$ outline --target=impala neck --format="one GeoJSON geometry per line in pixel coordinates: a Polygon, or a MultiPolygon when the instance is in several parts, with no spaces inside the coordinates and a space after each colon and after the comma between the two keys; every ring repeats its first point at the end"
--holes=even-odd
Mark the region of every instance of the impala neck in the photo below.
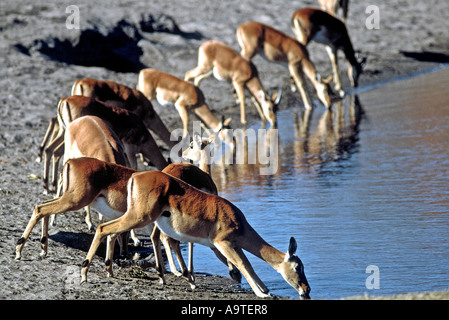
{"type": "Polygon", "coordinates": [[[219,128],[221,123],[212,113],[206,104],[202,104],[202,105],[193,109],[193,111],[198,118],[204,123],[206,124],[206,126],[215,132],[219,128]]]}
{"type": "Polygon", "coordinates": [[[210,175],[211,173],[211,168],[210,164],[211,162],[211,158],[205,150],[202,150],[201,153],[201,159],[199,163],[199,168],[205,172],[210,175]]]}
{"type": "Polygon", "coordinates": [[[285,257],[285,253],[280,251],[269,244],[248,224],[248,231],[249,235],[245,235],[245,243],[242,248],[256,256],[265,261],[270,265],[277,271],[279,272],[279,268],[285,257]]]}
{"type": "Polygon", "coordinates": [[[254,98],[258,101],[260,105],[262,105],[262,101],[258,92],[261,90],[263,90],[263,88],[260,81],[258,77],[254,77],[246,83],[246,86],[254,98]]]}
{"type": "Polygon", "coordinates": [[[350,39],[349,36],[345,36],[346,39],[343,51],[345,56],[345,57],[349,63],[350,64],[354,67],[359,67],[359,63],[355,55],[355,51],[354,50],[350,39]]]}

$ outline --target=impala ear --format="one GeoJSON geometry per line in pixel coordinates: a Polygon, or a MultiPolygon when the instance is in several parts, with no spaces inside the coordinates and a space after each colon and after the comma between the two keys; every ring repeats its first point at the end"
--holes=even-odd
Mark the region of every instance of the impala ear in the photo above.
{"type": "Polygon", "coordinates": [[[280,103],[282,95],[282,87],[279,87],[279,89],[277,93],[273,94],[272,99],[273,101],[274,99],[274,104],[277,105],[280,103]]]}
{"type": "Polygon", "coordinates": [[[231,123],[232,118],[230,117],[226,119],[227,120],[222,121],[223,126],[222,126],[223,128],[229,126],[230,121],[231,123]]]}
{"type": "Polygon", "coordinates": [[[201,136],[197,134],[196,133],[193,137],[193,142],[200,148],[202,143],[201,136]]]}
{"type": "Polygon", "coordinates": [[[218,132],[215,133],[209,136],[208,140],[208,144],[213,143],[218,135],[220,133],[218,132]]]}
{"type": "Polygon", "coordinates": [[[291,237],[290,239],[289,248],[288,246],[287,256],[291,256],[294,255],[297,249],[297,243],[294,237],[291,237]]]}
{"type": "Polygon", "coordinates": [[[330,84],[333,78],[333,75],[330,75],[324,79],[322,79],[322,83],[326,84],[330,84]]]}

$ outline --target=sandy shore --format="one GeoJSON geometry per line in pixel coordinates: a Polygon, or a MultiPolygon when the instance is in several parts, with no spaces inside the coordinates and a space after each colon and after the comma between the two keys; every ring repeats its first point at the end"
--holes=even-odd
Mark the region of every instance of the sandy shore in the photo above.
{"type": "MultiPolygon", "coordinates": [[[[80,213],[64,214],[58,220],[58,225],[50,230],[49,253],[47,259],[39,259],[39,229],[35,229],[25,247],[21,261],[14,261],[14,248],[30,217],[33,207],[49,197],[42,194],[42,184],[38,178],[42,173],[42,164],[35,163],[37,149],[44,135],[49,119],[55,114],[56,104],[61,97],[68,96],[73,80],[85,77],[113,80],[134,87],[137,80],[137,70],[143,67],[154,67],[181,77],[196,64],[198,45],[209,39],[218,39],[238,50],[234,32],[238,25],[249,20],[257,20],[274,26],[291,35],[290,18],[295,9],[311,5],[316,6],[315,1],[263,2],[253,0],[235,1],[210,1],[198,7],[198,1],[108,1],[107,5],[85,0],[64,1],[4,0],[0,6],[0,64],[2,72],[0,87],[2,93],[0,111],[0,226],[1,248],[0,263],[1,299],[255,299],[254,293],[242,290],[229,279],[210,275],[197,275],[198,288],[192,292],[185,281],[169,275],[166,287],[159,286],[154,272],[150,269],[143,271],[131,264],[117,261],[122,266],[115,266],[116,278],[107,279],[100,259],[96,259],[89,271],[89,284],[79,286],[79,267],[85,256],[93,236],[89,233],[80,213]],[[65,11],[68,5],[76,5],[80,11],[80,29],[68,29],[65,22],[69,14],[65,11]]],[[[350,4],[348,27],[354,46],[368,61],[359,86],[364,87],[405,77],[435,68],[448,61],[448,1],[412,1],[402,2],[358,1],[350,4]],[[368,15],[364,11],[368,5],[378,5],[381,28],[369,30],[366,26],[368,15]]],[[[275,89],[281,86],[285,89],[280,109],[302,106],[299,95],[288,90],[288,72],[284,66],[272,64],[258,57],[254,61],[259,69],[263,84],[268,88],[275,89]]],[[[239,114],[229,84],[210,79],[200,84],[211,107],[217,115],[234,116],[233,126],[238,127],[239,114]]],[[[311,58],[322,75],[329,75],[331,71],[326,52],[322,46],[312,44],[309,48],[311,58]]],[[[180,128],[180,120],[174,109],[164,109],[154,102],[155,107],[170,129],[180,128]]],[[[447,299],[447,293],[412,295],[415,298],[447,299]]],[[[251,121],[259,120],[254,108],[248,110],[247,118],[251,121]]],[[[347,88],[348,82],[344,72],[346,63],[341,59],[343,84],[347,88]]]]}

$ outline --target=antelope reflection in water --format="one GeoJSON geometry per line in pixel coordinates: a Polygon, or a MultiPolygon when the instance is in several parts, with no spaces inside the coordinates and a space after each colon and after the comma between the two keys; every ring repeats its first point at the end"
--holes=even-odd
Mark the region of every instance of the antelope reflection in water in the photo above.
{"type": "Polygon", "coordinates": [[[346,159],[357,150],[359,126],[364,114],[363,108],[357,95],[353,95],[335,103],[333,107],[325,109],[319,116],[320,109],[297,109],[290,111],[294,116],[280,117],[278,129],[261,130],[245,129],[234,130],[234,135],[237,147],[232,159],[223,159],[227,157],[226,153],[220,162],[216,160],[212,170],[214,179],[221,190],[234,186],[267,185],[282,183],[280,177],[285,174],[320,173],[326,163],[335,162],[346,159]],[[268,174],[261,174],[262,170],[267,168],[267,159],[273,170],[268,174]],[[271,134],[269,130],[278,130],[276,135],[271,134]],[[264,152],[268,152],[269,158],[263,158],[264,152]],[[318,122],[314,121],[314,114],[319,117],[318,122]],[[285,122],[293,118],[293,128],[291,123],[285,122]],[[284,131],[293,129],[294,133],[284,131]],[[290,141],[293,134],[293,141],[290,141]]]}
{"type": "Polygon", "coordinates": [[[217,185],[223,189],[227,189],[229,182],[233,185],[257,185],[264,184],[271,179],[271,177],[276,176],[279,169],[280,151],[279,147],[280,141],[278,130],[273,128],[256,130],[252,128],[242,128],[233,130],[233,135],[236,142],[236,147],[233,153],[228,152],[216,154],[214,158],[213,177],[217,185]]]}
{"type": "Polygon", "coordinates": [[[292,166],[298,169],[308,172],[317,168],[320,170],[326,163],[344,160],[354,152],[357,146],[359,129],[359,126],[364,114],[363,108],[357,95],[347,97],[347,105],[343,99],[335,103],[333,108],[327,108],[320,117],[315,128],[311,128],[312,114],[316,109],[306,110],[299,110],[294,113],[295,133],[296,138],[293,145],[294,158],[292,166]]]}

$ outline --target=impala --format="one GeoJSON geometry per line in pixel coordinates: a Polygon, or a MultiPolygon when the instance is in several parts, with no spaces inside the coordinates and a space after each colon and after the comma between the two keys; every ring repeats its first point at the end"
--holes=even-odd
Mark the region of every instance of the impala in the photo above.
{"type": "Polygon", "coordinates": [[[321,8],[326,11],[336,16],[337,16],[337,12],[340,7],[342,10],[343,19],[342,20],[346,23],[348,12],[349,0],[318,0],[319,3],[321,8]]]}
{"type": "Polygon", "coordinates": [[[50,215],[80,210],[82,208],[88,206],[95,209],[106,217],[113,219],[123,214],[126,210],[126,186],[127,180],[135,170],[124,166],[103,161],[93,158],[82,157],[69,159],[63,166],[62,177],[62,195],[46,201],[42,204],[35,206],[33,213],[25,230],[18,242],[16,248],[16,260],[21,259],[21,252],[26,241],[35,225],[42,219],[41,244],[41,256],[47,256],[48,240],[48,223],[50,215]]]}
{"type": "Polygon", "coordinates": [[[183,138],[187,137],[189,119],[188,112],[191,111],[210,129],[217,133],[221,129],[220,135],[223,141],[228,144],[233,146],[232,138],[229,132],[228,133],[230,118],[223,121],[218,120],[207,105],[202,91],[196,86],[189,82],[180,79],[174,76],[155,69],[142,69],[139,74],[137,88],[140,91],[150,100],[156,98],[159,103],[164,106],[169,106],[174,105],[180,115],[183,125],[183,138]]]}
{"type": "MultiPolygon", "coordinates": [[[[198,164],[198,167],[209,175],[211,175],[211,167],[210,165],[212,161],[212,153],[210,149],[211,144],[215,141],[216,135],[212,135],[207,139],[202,139],[199,134],[195,134],[192,141],[190,143],[189,147],[182,153],[182,157],[191,161],[198,164]]],[[[218,194],[217,190],[216,192],[212,192],[210,193],[218,194]]]]}
{"type": "MultiPolygon", "coordinates": [[[[74,193],[74,188],[81,189],[87,189],[86,193],[104,183],[111,183],[106,175],[102,174],[93,175],[91,185],[87,185],[82,179],[77,179],[77,174],[66,170],[62,172],[61,190],[58,190],[56,199],[48,200],[43,205],[35,207],[35,211],[22,238],[23,243],[27,239],[29,234],[39,219],[43,218],[42,225],[41,245],[42,247],[41,256],[46,256],[48,245],[48,225],[50,215],[61,212],[78,210],[85,207],[87,212],[86,221],[90,229],[92,225],[89,206],[95,209],[102,215],[111,220],[115,219],[120,215],[118,210],[110,210],[107,204],[116,201],[120,202],[118,198],[114,199],[115,195],[111,194],[111,198],[106,200],[105,197],[98,197],[100,194],[94,194],[94,198],[77,200],[76,197],[79,193],[74,193]],[[51,211],[53,203],[58,202],[58,199],[70,199],[73,200],[65,205],[76,205],[76,208],[57,212],[51,211]],[[67,188],[70,181],[72,188],[67,188]],[[60,196],[62,190],[64,196],[60,196]],[[42,216],[41,211],[45,213],[42,216]]],[[[97,117],[93,116],[84,116],[70,123],[65,132],[65,145],[64,156],[65,160],[86,156],[88,156],[108,162],[128,166],[128,161],[122,143],[116,135],[104,121],[97,117]]],[[[20,259],[20,252],[23,245],[18,245],[16,259],[20,259]]],[[[82,175],[92,175],[91,169],[85,168],[86,172],[82,175]]]]}
{"type": "MultiPolygon", "coordinates": [[[[201,137],[197,134],[194,135],[193,140],[187,149],[182,153],[182,157],[196,163],[201,170],[208,174],[203,177],[211,177],[211,168],[212,156],[213,152],[211,152],[210,148],[216,139],[217,133],[206,139],[201,137]]],[[[240,271],[231,263],[217,250],[212,250],[222,262],[228,266],[230,277],[240,284],[241,278],[240,271]]],[[[203,188],[199,188],[200,190],[217,195],[218,193],[216,185],[211,178],[211,184],[202,183],[205,185],[209,185],[207,189],[203,188]]],[[[189,270],[193,275],[193,243],[189,242],[189,270]]],[[[181,177],[181,180],[188,182],[189,180],[181,177]]],[[[179,175],[174,175],[175,177],[179,177],[179,175]]],[[[164,170],[163,172],[168,173],[164,170]]]]}
{"type": "Polygon", "coordinates": [[[198,63],[197,67],[187,72],[184,79],[186,81],[190,81],[193,79],[195,86],[199,86],[201,80],[209,76],[213,73],[216,79],[221,80],[225,80],[231,82],[239,100],[241,117],[241,123],[246,125],[245,100],[245,87],[249,91],[256,102],[256,108],[263,121],[269,121],[272,126],[276,127],[276,110],[281,98],[281,91],[271,97],[267,93],[260,82],[257,69],[253,63],[242,58],[238,53],[228,46],[221,42],[212,40],[204,43],[200,46],[198,53],[198,63]]]}
{"type": "Polygon", "coordinates": [[[304,87],[304,73],[312,83],[317,93],[318,97],[326,107],[330,107],[331,101],[329,94],[330,89],[326,81],[321,79],[321,76],[317,72],[314,65],[309,58],[307,49],[296,40],[281,32],[267,25],[256,22],[247,22],[238,27],[236,33],[238,42],[241,48],[241,54],[245,59],[249,60],[259,53],[260,53],[269,60],[282,63],[288,63],[289,72],[300,92],[301,96],[306,108],[312,107],[308,96],[304,87]]]}
{"type": "MultiPolygon", "coordinates": [[[[102,240],[107,236],[111,236],[107,241],[113,249],[115,237],[128,230],[145,226],[153,223],[158,227],[153,229],[152,240],[154,241],[156,264],[160,281],[164,283],[164,270],[161,266],[161,251],[157,233],[162,232],[179,241],[196,242],[217,250],[241,271],[258,297],[269,297],[268,289],[258,277],[252,268],[242,250],[248,251],[265,261],[278,271],[287,282],[297,290],[301,298],[309,298],[310,289],[304,271],[304,267],[299,257],[295,255],[297,245],[295,239],[291,238],[287,253],[282,252],[269,245],[249,224],[240,210],[230,202],[218,196],[203,192],[182,181],[164,173],[156,171],[147,171],[133,174],[127,184],[128,191],[127,210],[122,217],[99,225],[88,253],[82,265],[81,276],[81,283],[86,282],[88,269],[94,255],[102,240]]],[[[109,275],[113,275],[112,264],[108,263],[106,268],[109,275]]]]}
{"type": "MultiPolygon", "coordinates": [[[[82,157],[90,157],[130,167],[129,160],[126,154],[124,146],[119,138],[105,120],[95,116],[83,116],[71,122],[68,125],[64,135],[64,164],[68,159],[82,157]]],[[[90,207],[86,205],[86,216],[85,220],[90,230],[93,229],[91,218],[90,207]]],[[[121,247],[121,252],[127,252],[127,236],[120,241],[121,247]]],[[[130,234],[135,246],[139,245],[140,241],[132,229],[130,234]]],[[[104,215],[101,207],[102,203],[97,203],[95,207],[100,214],[101,220],[104,215]]],[[[106,215],[107,220],[112,220],[120,215],[116,213],[115,215],[106,215]]],[[[54,225],[56,215],[52,215],[51,225],[54,225]]],[[[60,195],[61,190],[58,190],[56,197],[60,195]]]]}
{"type": "Polygon", "coordinates": [[[129,111],[103,102],[96,99],[76,95],[60,99],[57,109],[57,122],[51,121],[48,129],[40,148],[39,155],[44,149],[44,190],[48,193],[48,175],[51,158],[53,158],[53,187],[56,186],[57,171],[60,158],[64,151],[64,136],[65,128],[74,120],[86,115],[96,116],[106,121],[121,140],[125,148],[129,163],[132,168],[137,168],[136,153],[141,153],[146,159],[151,160],[158,169],[162,170],[168,163],[163,156],[150,132],[146,128],[140,117],[129,111]],[[49,137],[51,137],[50,143],[46,146],[49,137]]]}
{"type": "Polygon", "coordinates": [[[366,62],[366,57],[359,61],[357,59],[347,29],[344,23],[333,15],[318,9],[310,8],[305,8],[296,11],[293,15],[291,20],[294,32],[298,41],[306,47],[312,40],[325,45],[332,65],[333,75],[336,90],[342,97],[344,93],[341,89],[341,83],[339,75],[338,62],[338,50],[342,50],[349,65],[348,74],[352,87],[358,87],[358,79],[366,62]]]}
{"type": "MultiPolygon", "coordinates": [[[[218,134],[218,132],[203,140],[199,135],[195,134],[193,140],[190,144],[189,148],[182,153],[182,157],[198,164],[198,166],[185,163],[173,163],[169,165],[161,171],[184,181],[201,190],[213,194],[218,194],[217,188],[211,176],[210,166],[211,160],[211,154],[207,147],[211,145],[215,140],[218,134]]],[[[175,253],[182,270],[182,274],[188,279],[193,289],[194,287],[193,258],[193,243],[189,241],[189,259],[188,274],[186,275],[185,265],[182,257],[178,256],[180,252],[179,247],[179,241],[174,240],[161,233],[161,237],[165,248],[173,247],[175,253]]],[[[237,268],[231,263],[217,250],[212,250],[215,254],[222,262],[228,266],[230,277],[237,282],[241,282],[241,275],[237,268]]],[[[170,267],[171,272],[178,275],[175,264],[170,252],[166,252],[170,267]]]]}
{"type": "Polygon", "coordinates": [[[139,91],[118,83],[111,81],[93,79],[89,78],[78,80],[76,80],[72,87],[71,95],[81,95],[93,98],[96,98],[102,101],[128,110],[138,115],[150,130],[160,137],[163,142],[169,147],[173,147],[177,142],[170,140],[170,132],[155,111],[150,101],[139,91]]]}

